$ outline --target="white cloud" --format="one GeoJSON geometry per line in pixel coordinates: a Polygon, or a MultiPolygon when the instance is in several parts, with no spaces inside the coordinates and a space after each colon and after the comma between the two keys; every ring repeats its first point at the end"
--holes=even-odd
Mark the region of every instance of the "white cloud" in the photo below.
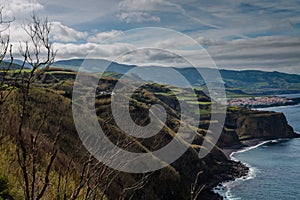
{"type": "MultiPolygon", "coordinates": [[[[107,42],[103,45],[98,44],[123,32],[117,29],[123,30],[148,26],[159,26],[173,29],[186,33],[202,45],[206,47],[216,62],[221,68],[242,69],[285,70],[293,71],[300,73],[299,30],[300,19],[299,12],[300,5],[298,0],[277,0],[273,2],[254,0],[238,0],[234,1],[226,0],[205,1],[187,0],[183,1],[175,0],[119,0],[107,1],[89,0],[83,1],[75,0],[70,5],[68,0],[57,1],[39,0],[0,0],[4,8],[5,17],[13,16],[17,18],[11,25],[10,32],[13,43],[26,39],[24,32],[19,24],[28,21],[31,11],[38,10],[37,14],[42,17],[47,15],[50,21],[54,21],[52,29],[52,36],[59,51],[57,59],[63,58],[84,57],[89,53],[95,57],[111,59],[123,50],[130,50],[133,45],[122,43],[112,44],[107,42]],[[90,36],[89,33],[96,33],[96,35],[90,36]],[[98,29],[104,31],[98,33],[98,29]]],[[[185,41],[169,36],[161,36],[155,32],[150,35],[133,38],[129,38],[127,42],[137,39],[142,39],[134,42],[142,45],[153,44],[158,48],[166,49],[185,46],[185,41]]],[[[165,65],[181,65],[179,61],[170,59],[165,53],[160,54],[152,51],[141,51],[136,56],[132,53],[123,58],[123,61],[140,64],[155,63],[159,60],[165,60],[165,65]]],[[[192,51],[183,50],[179,52],[185,56],[200,57],[192,51]]]]}
{"type": "Polygon", "coordinates": [[[156,16],[152,16],[148,13],[146,12],[142,12],[138,11],[140,12],[123,12],[117,15],[118,18],[122,21],[124,21],[128,23],[133,22],[139,22],[139,23],[143,22],[152,21],[156,22],[160,22],[160,17],[156,16]]]}
{"type": "Polygon", "coordinates": [[[195,39],[200,45],[207,46],[223,45],[226,43],[228,42],[222,39],[212,39],[205,37],[201,36],[197,36],[195,39]]]}
{"type": "MultiPolygon", "coordinates": [[[[184,58],[198,61],[197,65],[201,67],[208,67],[211,63],[205,52],[200,55],[194,48],[188,48],[191,44],[181,38],[165,35],[162,37],[160,33],[156,31],[147,34],[142,28],[140,34],[135,33],[129,37],[126,37],[122,44],[119,40],[115,40],[120,43],[98,44],[92,42],[80,45],[70,44],[59,44],[59,58],[77,57],[80,58],[84,57],[88,54],[94,58],[112,59],[119,58],[115,61],[128,64],[145,65],[160,65],[165,66],[188,67],[188,65],[182,60],[181,56],[184,58]],[[126,43],[127,40],[132,41],[132,44],[126,43]],[[146,47],[154,47],[157,49],[150,49],[146,47]]],[[[198,36],[196,40],[202,44],[208,46],[207,49],[210,55],[217,64],[219,68],[236,69],[258,69],[270,71],[280,71],[300,73],[299,69],[300,53],[300,38],[296,37],[280,36],[273,36],[252,38],[238,39],[232,41],[214,40],[198,36]]],[[[100,39],[116,34],[121,31],[112,31],[104,33],[98,35],[100,39]]]]}
{"type": "MultiPolygon", "coordinates": [[[[76,41],[81,39],[85,39],[89,36],[87,32],[81,32],[64,25],[63,25],[59,22],[50,22],[51,28],[50,32],[51,30],[50,36],[54,41],[63,42],[76,42],[76,41]]],[[[28,36],[24,30],[24,26],[18,23],[14,22],[13,21],[10,25],[9,29],[4,32],[10,35],[10,40],[13,42],[19,42],[28,40],[29,38],[28,36]]],[[[26,22],[23,23],[26,24],[26,22]]]]}
{"type": "Polygon", "coordinates": [[[64,25],[59,22],[51,22],[51,34],[53,38],[55,41],[68,42],[74,42],[81,39],[86,39],[88,35],[88,33],[87,32],[83,32],[77,31],[74,29],[64,25]]]}
{"type": "Polygon", "coordinates": [[[41,4],[35,0],[0,0],[0,4],[2,8],[3,6],[3,13],[5,17],[14,17],[18,18],[18,17],[23,15],[24,14],[28,14],[34,11],[40,10],[44,8],[42,4],[41,4]]]}
{"type": "Polygon", "coordinates": [[[69,44],[58,43],[54,43],[54,47],[57,51],[57,58],[55,59],[60,59],[81,58],[87,57],[96,58],[100,58],[107,59],[109,60],[114,59],[125,52],[130,51],[135,48],[133,45],[129,44],[122,43],[108,44],[85,43],[83,44],[75,44],[67,43],[69,44]]]}
{"type": "Polygon", "coordinates": [[[10,41],[15,42],[22,42],[28,40],[29,40],[29,36],[26,33],[23,27],[20,25],[13,23],[10,26],[9,31],[8,29],[7,33],[10,34],[10,41]]]}
{"type": "Polygon", "coordinates": [[[87,41],[90,42],[99,43],[103,42],[108,39],[113,37],[117,37],[116,36],[123,33],[122,31],[116,30],[111,30],[113,31],[103,32],[97,33],[96,35],[92,36],[89,37],[87,41]]]}
{"type": "Polygon", "coordinates": [[[116,61],[122,63],[139,65],[140,66],[171,66],[173,67],[188,66],[186,61],[179,56],[173,53],[166,51],[158,49],[137,49],[139,50],[129,52],[119,57],[116,61]]]}
{"type": "Polygon", "coordinates": [[[119,7],[122,11],[122,9],[127,10],[133,11],[137,10],[148,11],[152,10],[152,11],[157,9],[159,5],[163,4],[163,1],[161,0],[124,0],[119,2],[119,7]]]}

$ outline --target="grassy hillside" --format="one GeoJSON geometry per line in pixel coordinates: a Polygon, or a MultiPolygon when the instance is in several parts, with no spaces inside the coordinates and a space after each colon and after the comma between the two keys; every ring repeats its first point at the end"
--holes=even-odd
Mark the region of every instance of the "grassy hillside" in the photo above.
{"type": "MultiPolygon", "coordinates": [[[[68,198],[79,180],[80,172],[84,164],[84,160],[88,155],[78,137],[72,118],[70,93],[75,72],[69,71],[59,71],[49,70],[36,82],[30,92],[29,100],[26,107],[26,117],[24,123],[24,137],[27,147],[31,145],[31,138],[39,129],[41,136],[41,145],[38,149],[40,172],[42,174],[49,157],[44,155],[49,155],[56,130],[61,120],[61,125],[60,129],[61,133],[57,148],[59,152],[53,169],[51,173],[51,185],[47,190],[46,197],[58,193],[54,191],[58,185],[57,181],[66,179],[65,175],[70,177],[66,194],[68,198]],[[65,171],[68,167],[69,159],[77,169],[69,175],[65,171]]],[[[214,149],[213,153],[201,161],[198,157],[197,153],[200,143],[195,142],[181,158],[170,166],[158,171],[151,175],[143,187],[133,193],[129,191],[126,195],[133,195],[134,199],[141,199],[144,195],[148,199],[190,199],[190,186],[195,180],[196,175],[199,171],[203,171],[203,175],[199,180],[198,186],[205,185],[201,198],[206,199],[211,198],[210,187],[225,178],[231,179],[239,174],[240,165],[227,160],[218,148],[214,149]],[[224,174],[216,178],[215,174],[224,174]],[[228,174],[227,170],[235,173],[228,174]]],[[[110,95],[97,95],[96,100],[96,106],[99,122],[112,141],[117,142],[121,139],[130,143],[129,150],[136,152],[143,152],[152,151],[165,145],[174,137],[178,124],[178,117],[176,109],[176,102],[171,98],[165,103],[161,102],[167,96],[161,95],[165,87],[157,85],[149,85],[143,88],[142,96],[133,96],[131,107],[132,118],[138,123],[142,124],[141,118],[147,118],[148,103],[159,103],[165,106],[169,114],[167,125],[155,138],[140,140],[130,137],[117,127],[113,120],[108,120],[110,113],[110,95]],[[167,105],[174,101],[173,108],[167,105]],[[153,144],[153,140],[159,142],[153,144]]],[[[22,193],[16,192],[22,185],[22,175],[18,166],[17,156],[14,152],[16,141],[18,123],[21,107],[22,94],[20,88],[15,88],[13,92],[1,107],[1,135],[5,135],[6,142],[1,145],[1,161],[0,174],[8,174],[8,193],[16,199],[22,199],[22,193]]],[[[123,188],[131,187],[140,179],[141,175],[137,174],[120,173],[110,169],[104,173],[109,174],[112,180],[109,188],[105,188],[107,180],[103,179],[97,195],[105,194],[105,198],[112,199],[117,199],[124,193],[123,188]]],[[[110,90],[116,81],[112,78],[106,78],[98,85],[104,90],[110,90]]],[[[83,197],[85,189],[83,189],[78,197],[83,197]]],[[[202,138],[201,133],[198,138],[202,138]]],[[[101,169],[106,168],[102,165],[101,169]]]]}
{"type": "MultiPolygon", "coordinates": [[[[162,130],[156,135],[148,139],[139,139],[129,136],[117,126],[113,118],[110,105],[111,99],[111,92],[118,79],[106,76],[99,81],[98,89],[107,93],[96,93],[95,106],[99,123],[111,141],[132,152],[149,152],[159,149],[169,143],[176,134],[180,121],[180,108],[178,100],[175,95],[181,94],[180,98],[187,104],[187,109],[196,105],[200,107],[201,117],[198,127],[193,127],[198,131],[195,139],[183,156],[169,166],[150,174],[136,174],[122,173],[106,167],[92,158],[92,162],[103,175],[99,179],[91,178],[92,182],[100,182],[95,193],[100,198],[103,194],[103,199],[118,199],[121,195],[127,200],[130,196],[134,199],[191,199],[191,186],[196,182],[196,188],[203,188],[198,199],[219,199],[211,192],[211,188],[220,182],[244,175],[248,171],[242,164],[228,160],[220,148],[240,143],[240,139],[259,137],[255,134],[259,123],[263,124],[260,130],[264,137],[272,136],[273,132],[266,132],[274,122],[278,124],[277,130],[282,130],[282,134],[273,137],[288,137],[293,133],[282,116],[274,113],[253,113],[246,109],[230,108],[224,129],[218,145],[203,159],[199,159],[197,152],[202,148],[202,143],[208,133],[207,129],[210,122],[210,107],[213,102],[200,90],[195,90],[199,101],[192,100],[187,90],[153,83],[147,84],[140,88],[130,97],[130,113],[133,120],[140,125],[148,124],[149,105],[158,103],[163,106],[167,113],[167,120],[162,130]],[[124,193],[124,188],[130,188],[146,176],[148,177],[141,187],[124,193]]],[[[38,76],[30,91],[25,114],[23,131],[26,147],[32,145],[32,138],[38,131],[40,135],[40,145],[37,151],[39,171],[43,174],[51,153],[52,145],[59,126],[60,137],[55,148],[58,152],[54,165],[51,171],[50,185],[46,192],[46,199],[53,199],[53,194],[64,196],[70,199],[80,180],[80,175],[89,155],[79,139],[73,120],[71,105],[72,90],[76,72],[71,70],[64,70],[53,68],[38,76]],[[68,182],[61,187],[59,183],[64,182],[68,178],[68,182]]],[[[15,152],[18,135],[18,124],[20,120],[20,113],[22,106],[22,87],[16,86],[6,102],[1,105],[0,122],[0,133],[2,140],[0,140],[0,197],[2,192],[10,195],[16,199],[23,199],[22,193],[18,192],[23,185],[22,176],[18,163],[18,157],[15,152]]],[[[85,183],[77,199],[82,199],[89,187],[89,183],[85,183]]],[[[123,83],[129,85],[129,81],[123,83]]],[[[196,112],[192,108],[191,113],[196,112]]],[[[28,154],[33,155],[30,150],[28,154]]],[[[192,118],[188,120],[196,120],[192,118]]]]}

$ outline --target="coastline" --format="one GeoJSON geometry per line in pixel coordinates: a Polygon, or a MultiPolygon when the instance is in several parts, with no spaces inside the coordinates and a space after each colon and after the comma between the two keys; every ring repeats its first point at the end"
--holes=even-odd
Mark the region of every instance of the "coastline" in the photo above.
{"type": "Polygon", "coordinates": [[[219,196],[220,199],[227,199],[228,194],[230,190],[227,186],[227,184],[229,184],[237,180],[243,180],[250,179],[255,177],[254,172],[252,168],[249,164],[241,162],[233,157],[234,154],[237,153],[250,150],[258,147],[269,142],[273,141],[274,140],[254,139],[249,139],[247,140],[241,141],[242,145],[227,147],[222,149],[223,153],[226,155],[227,159],[231,161],[240,163],[243,167],[244,168],[241,168],[242,171],[239,176],[237,176],[232,179],[225,180],[219,183],[214,187],[213,186],[212,192],[219,196]]]}
{"type": "MultiPolygon", "coordinates": [[[[241,145],[235,145],[227,147],[224,147],[222,150],[223,152],[229,160],[233,160],[231,158],[231,154],[238,152],[244,149],[256,146],[260,144],[261,143],[272,141],[273,140],[271,139],[254,138],[254,139],[241,140],[241,145]]],[[[299,100],[299,102],[296,103],[291,105],[290,104],[280,105],[259,106],[257,107],[252,108],[252,109],[257,110],[266,108],[277,107],[283,107],[299,105],[300,104],[300,96],[298,99],[298,97],[296,98],[290,98],[294,100],[296,99],[299,100]]],[[[294,131],[295,135],[291,138],[298,138],[300,137],[300,133],[294,131]]],[[[283,138],[277,138],[278,139],[285,139],[283,138]]],[[[274,140],[276,140],[276,138],[273,139],[274,140]]]]}
{"type": "Polygon", "coordinates": [[[234,158],[233,155],[236,153],[238,153],[251,150],[260,147],[260,146],[274,141],[283,140],[289,140],[295,138],[300,138],[300,134],[299,137],[286,138],[268,139],[269,140],[263,139],[250,139],[242,141],[241,140],[242,145],[236,146],[227,147],[222,149],[223,153],[226,155],[227,159],[236,162],[240,163],[244,166],[243,171],[240,176],[238,176],[231,180],[226,180],[216,185],[212,190],[212,192],[219,196],[220,198],[229,200],[226,198],[230,190],[227,186],[231,183],[237,180],[244,180],[251,179],[255,177],[255,173],[252,167],[248,164],[234,158]],[[244,170],[247,169],[247,171],[244,170]]]}
{"type": "Polygon", "coordinates": [[[256,138],[258,139],[254,139],[242,140],[241,143],[243,144],[239,145],[236,145],[228,147],[223,148],[222,150],[225,155],[226,155],[227,159],[232,160],[232,159],[231,155],[238,152],[248,148],[254,147],[261,144],[262,143],[270,141],[271,140],[267,140],[256,138]]]}
{"type": "MultiPolygon", "coordinates": [[[[293,129],[294,134],[290,137],[268,138],[256,138],[244,140],[240,140],[241,144],[232,146],[224,147],[221,149],[225,155],[227,159],[233,162],[239,163],[241,166],[239,175],[233,174],[232,175],[232,179],[228,179],[218,183],[212,188],[212,192],[216,194],[219,197],[216,199],[230,199],[230,192],[232,184],[233,184],[237,181],[241,181],[254,178],[256,173],[255,172],[256,169],[251,166],[248,164],[236,159],[234,156],[234,154],[241,152],[247,151],[253,149],[270,142],[282,140],[289,140],[295,138],[300,138],[300,133],[294,130],[293,129]]],[[[299,103],[292,105],[269,106],[268,107],[287,107],[292,106],[299,105],[299,103]]],[[[260,108],[253,108],[254,110],[259,109],[263,109],[267,107],[258,107],[260,108]]]]}

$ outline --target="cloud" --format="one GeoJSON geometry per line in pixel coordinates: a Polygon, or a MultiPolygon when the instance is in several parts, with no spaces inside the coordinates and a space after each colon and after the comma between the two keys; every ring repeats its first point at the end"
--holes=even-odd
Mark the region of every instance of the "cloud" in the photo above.
{"type": "MultiPolygon", "coordinates": [[[[50,22],[51,30],[50,35],[50,39],[57,42],[75,42],[79,40],[84,40],[88,37],[88,33],[86,32],[81,32],[69,27],[64,25],[59,22],[50,22]]],[[[5,34],[9,34],[10,36],[10,41],[14,42],[18,42],[25,41],[30,39],[27,34],[24,30],[24,25],[26,28],[26,24],[30,22],[30,20],[27,21],[29,22],[24,22],[21,24],[16,22],[12,22],[10,25],[9,29],[8,29],[3,33],[5,34]]]]}
{"type": "Polygon", "coordinates": [[[113,31],[103,32],[97,33],[96,35],[92,36],[89,37],[87,41],[90,42],[99,43],[103,42],[108,39],[113,37],[117,37],[116,36],[123,33],[122,31],[116,30],[111,30],[113,31]]]}
{"type": "Polygon", "coordinates": [[[83,32],[77,31],[74,29],[64,25],[59,22],[51,22],[51,34],[53,38],[55,41],[68,42],[75,42],[78,40],[87,38],[88,34],[87,32],[83,32]]]}
{"type": "MultiPolygon", "coordinates": [[[[116,15],[120,20],[128,23],[139,22],[139,23],[146,22],[154,22],[156,23],[162,20],[168,23],[163,25],[169,26],[172,20],[176,22],[185,24],[185,26],[189,26],[189,24],[195,24],[211,28],[219,28],[221,27],[216,25],[209,22],[208,18],[202,18],[193,16],[189,10],[185,9],[183,5],[189,4],[194,4],[193,0],[183,3],[179,1],[155,0],[122,0],[118,5],[120,13],[116,15]]],[[[181,27],[177,25],[177,28],[181,27]]]]}
{"type": "Polygon", "coordinates": [[[163,1],[161,0],[122,0],[124,1],[120,1],[118,5],[120,12],[117,16],[121,21],[124,21],[128,23],[133,22],[140,22],[138,23],[150,21],[156,22],[160,22],[160,17],[150,14],[151,11],[154,11],[158,9],[160,5],[162,5],[163,1]]]}
{"type": "Polygon", "coordinates": [[[73,27],[80,26],[80,28],[91,29],[98,29],[99,27],[103,28],[103,25],[99,23],[112,23],[112,20],[116,20],[115,13],[118,8],[118,0],[107,1],[95,0],[71,0],[73,1],[67,0],[38,0],[45,8],[38,13],[44,16],[48,16],[51,21],[58,21],[65,25],[73,27]],[[90,23],[92,23],[92,28],[90,23]]]}
{"type": "Polygon", "coordinates": [[[300,37],[274,36],[268,36],[266,37],[260,37],[248,39],[240,39],[225,43],[227,44],[216,46],[212,46],[208,48],[208,51],[214,60],[221,68],[242,69],[260,69],[270,71],[279,70],[277,71],[287,70],[286,67],[290,67],[289,72],[293,72],[300,73],[299,65],[300,61],[300,37]]]}
{"type": "Polygon", "coordinates": [[[187,62],[180,56],[174,53],[162,50],[163,49],[139,49],[135,51],[133,51],[127,52],[127,53],[117,58],[117,62],[128,64],[133,64],[141,66],[163,66],[168,67],[172,66],[173,67],[188,66],[187,62]]]}
{"type": "Polygon", "coordinates": [[[212,46],[207,49],[216,55],[216,57],[225,57],[232,54],[232,58],[237,57],[235,58],[241,57],[242,54],[245,57],[249,57],[253,56],[258,57],[262,57],[265,55],[269,55],[274,54],[274,59],[278,59],[279,54],[290,54],[292,55],[296,53],[300,55],[300,38],[296,37],[278,36],[267,36],[263,37],[259,37],[255,38],[243,39],[234,40],[223,45],[219,46],[212,46]]]}
{"type": "Polygon", "coordinates": [[[10,1],[4,0],[0,0],[0,4],[2,8],[3,6],[3,13],[4,17],[8,17],[10,18],[14,17],[18,18],[18,17],[23,15],[24,14],[28,14],[34,11],[36,11],[40,10],[44,8],[42,4],[41,4],[35,0],[8,0],[10,1]]]}
{"type": "Polygon", "coordinates": [[[14,23],[13,22],[10,26],[10,28],[4,33],[6,33],[10,35],[10,41],[13,42],[20,42],[25,41],[30,39],[28,35],[26,33],[24,29],[21,25],[14,23]]]}
{"type": "Polygon", "coordinates": [[[152,21],[156,22],[160,22],[160,17],[156,16],[152,16],[148,13],[146,12],[142,12],[138,11],[140,12],[123,12],[117,15],[118,18],[122,21],[124,21],[128,23],[135,22],[139,22],[139,23],[143,22],[152,21]]]}
{"type": "MultiPolygon", "coordinates": [[[[199,67],[207,67],[211,65],[210,59],[205,52],[199,54],[191,44],[181,38],[175,37],[177,35],[166,35],[162,37],[158,30],[148,34],[142,30],[133,33],[129,38],[125,37],[124,41],[112,40],[112,43],[98,44],[92,42],[93,40],[97,42],[96,36],[90,40],[90,43],[81,45],[67,44],[60,44],[59,49],[59,57],[84,57],[88,54],[94,58],[112,59],[118,62],[129,64],[144,65],[158,65],[165,66],[186,67],[190,66],[182,59],[192,60],[196,60],[199,67]],[[146,47],[155,47],[155,49],[150,49],[146,47]],[[125,41],[133,41],[128,43],[125,41]]],[[[195,40],[204,45],[205,45],[210,56],[220,68],[235,69],[239,70],[244,69],[257,69],[269,71],[280,71],[300,73],[299,65],[300,57],[300,37],[278,36],[266,36],[254,38],[237,39],[232,41],[214,40],[199,36],[195,40]]],[[[97,34],[99,40],[121,33],[121,31],[113,31],[109,32],[104,32],[97,34]]]]}
{"type": "Polygon", "coordinates": [[[150,21],[156,22],[160,22],[161,18],[157,15],[161,15],[160,11],[161,12],[175,12],[179,9],[181,9],[181,7],[176,4],[170,3],[169,1],[163,0],[122,0],[124,1],[120,1],[118,5],[120,12],[117,16],[119,19],[128,23],[133,22],[140,22],[138,23],[150,21]]]}
{"type": "Polygon", "coordinates": [[[162,0],[122,0],[124,1],[120,1],[118,5],[121,10],[136,11],[136,10],[147,11],[152,11],[157,10],[160,5],[164,4],[164,1],[162,0]]]}
{"type": "MultiPolygon", "coordinates": [[[[57,59],[64,58],[84,57],[89,53],[95,57],[110,59],[116,57],[117,53],[132,49],[134,45],[130,43],[138,38],[141,45],[151,44],[162,49],[175,48],[179,46],[187,48],[177,52],[188,57],[199,57],[194,51],[185,46],[186,41],[170,36],[162,36],[153,32],[151,36],[142,34],[133,38],[128,38],[128,41],[99,44],[110,38],[121,34],[127,30],[147,26],[157,26],[174,29],[190,36],[206,48],[220,68],[278,70],[300,73],[299,62],[300,64],[299,53],[300,17],[299,13],[300,5],[298,0],[276,0],[272,2],[256,0],[238,0],[234,1],[228,0],[201,1],[189,0],[182,1],[178,0],[118,0],[108,1],[88,0],[84,1],[74,0],[71,5],[68,0],[54,1],[42,0],[0,0],[0,4],[4,6],[5,17],[17,17],[11,25],[10,32],[13,42],[25,40],[25,35],[20,23],[30,18],[30,12],[35,9],[40,17],[48,16],[50,21],[54,21],[52,29],[52,37],[59,51],[57,59]]],[[[178,59],[173,59],[164,52],[148,51],[144,50],[136,54],[130,53],[120,60],[124,62],[142,64],[162,62],[166,65],[184,66],[178,59]]],[[[201,66],[206,64],[202,61],[201,66]]]]}
{"type": "Polygon", "coordinates": [[[63,59],[78,58],[84,58],[88,56],[88,57],[93,58],[100,58],[104,59],[113,60],[125,52],[130,51],[135,48],[134,47],[134,46],[130,44],[121,43],[109,44],[102,44],[90,43],[78,44],[66,43],[68,44],[60,43],[54,43],[54,47],[57,51],[57,60],[63,59]]]}
{"type": "MultiPolygon", "coordinates": [[[[184,40],[183,37],[179,37],[179,35],[175,35],[177,34],[173,35],[168,35],[170,36],[163,39],[159,39],[160,41],[155,43],[155,46],[159,48],[162,48],[175,49],[179,47],[182,48],[186,47],[187,49],[189,44],[190,46],[190,40],[184,40]]],[[[198,44],[204,48],[204,47],[209,46],[222,45],[226,43],[227,41],[224,40],[210,39],[206,37],[204,37],[200,35],[200,36],[189,37],[194,40],[195,44],[198,44]]]]}
{"type": "Polygon", "coordinates": [[[211,17],[215,21],[223,28],[219,30],[210,29],[203,34],[206,36],[218,38],[226,38],[239,37],[241,38],[254,37],[262,35],[269,35],[278,34],[282,35],[291,34],[296,31],[299,32],[299,30],[294,29],[292,24],[296,24],[300,22],[299,15],[299,2],[295,0],[288,2],[280,0],[277,0],[272,3],[265,1],[254,0],[250,1],[226,1],[220,2],[219,7],[211,4],[206,4],[204,8],[208,11],[207,18],[211,17]]]}

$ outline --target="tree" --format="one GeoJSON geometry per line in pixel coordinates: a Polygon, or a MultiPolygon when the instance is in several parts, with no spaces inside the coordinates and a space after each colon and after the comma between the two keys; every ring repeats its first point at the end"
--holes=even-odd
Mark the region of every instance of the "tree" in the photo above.
{"type": "Polygon", "coordinates": [[[195,179],[195,180],[191,185],[190,196],[191,194],[191,200],[195,200],[199,199],[200,196],[199,196],[201,192],[202,192],[206,185],[199,185],[198,180],[199,182],[199,178],[203,172],[204,171],[199,171],[196,176],[195,179]]]}
{"type": "Polygon", "coordinates": [[[4,31],[8,29],[10,25],[10,23],[14,20],[4,20],[2,14],[2,9],[0,9],[0,71],[0,105],[2,104],[9,95],[11,90],[7,91],[6,86],[6,78],[8,73],[12,66],[13,62],[12,50],[12,46],[10,43],[10,39],[9,35],[5,34],[4,35],[4,31]],[[6,56],[10,56],[7,62],[3,61],[8,57],[6,56]]]}
{"type": "Polygon", "coordinates": [[[50,153],[50,157],[43,175],[44,179],[42,183],[40,183],[37,177],[38,173],[37,164],[38,141],[40,136],[41,129],[47,119],[47,115],[45,115],[36,132],[30,134],[29,138],[30,138],[29,144],[26,144],[24,129],[24,124],[28,119],[28,115],[27,104],[32,83],[35,81],[36,71],[42,67],[46,69],[54,62],[55,52],[52,45],[49,40],[50,26],[47,19],[41,21],[34,13],[32,16],[32,22],[24,26],[24,29],[30,38],[30,41],[26,41],[24,46],[20,45],[20,52],[23,57],[23,62],[21,66],[20,73],[16,76],[18,87],[18,92],[20,92],[21,98],[21,106],[19,124],[17,132],[17,156],[19,165],[21,169],[24,182],[24,194],[26,200],[41,199],[45,193],[46,190],[49,185],[49,175],[57,153],[55,147],[60,133],[58,128],[55,139],[53,143],[53,147],[50,153]],[[30,64],[31,68],[30,73],[22,73],[26,63],[30,64]],[[45,52],[45,56],[40,55],[45,52]]]}
{"type": "MultiPolygon", "coordinates": [[[[39,116],[34,118],[34,114],[35,109],[32,103],[34,93],[33,88],[37,80],[51,65],[54,61],[56,53],[50,40],[50,36],[51,26],[47,19],[42,20],[33,13],[31,17],[31,22],[23,26],[26,33],[30,39],[20,44],[19,50],[23,60],[22,64],[15,70],[11,70],[14,63],[13,49],[9,39],[9,35],[6,37],[1,37],[3,49],[0,59],[0,64],[6,66],[1,70],[0,101],[0,107],[13,93],[17,96],[17,100],[13,103],[17,105],[14,118],[16,127],[15,133],[13,133],[16,145],[16,157],[18,165],[20,169],[20,180],[22,187],[24,198],[26,200],[53,199],[53,195],[47,197],[47,188],[56,186],[56,199],[74,200],[79,198],[84,199],[105,199],[105,193],[121,173],[104,165],[88,154],[76,160],[76,154],[70,158],[66,166],[62,166],[58,169],[54,169],[55,161],[59,153],[58,145],[61,134],[61,127],[63,122],[60,118],[55,131],[51,134],[53,138],[49,137],[47,141],[42,133],[46,126],[48,120],[52,117],[51,112],[53,112],[55,105],[47,104],[46,109],[39,116]],[[41,157],[40,152],[42,146],[48,146],[47,150],[41,157]],[[9,62],[5,61],[9,55],[9,62]],[[55,174],[58,174],[57,181],[56,178],[55,174]],[[28,129],[29,125],[33,128],[28,129]],[[28,64],[31,68],[27,68],[28,64]]],[[[143,174],[135,182],[123,189],[120,195],[119,199],[124,199],[130,196],[134,195],[135,191],[143,187],[151,174],[143,174]]],[[[2,21],[1,17],[0,23],[9,25],[12,21],[2,21]]],[[[124,147],[129,148],[132,143],[128,141],[124,147]]]]}

